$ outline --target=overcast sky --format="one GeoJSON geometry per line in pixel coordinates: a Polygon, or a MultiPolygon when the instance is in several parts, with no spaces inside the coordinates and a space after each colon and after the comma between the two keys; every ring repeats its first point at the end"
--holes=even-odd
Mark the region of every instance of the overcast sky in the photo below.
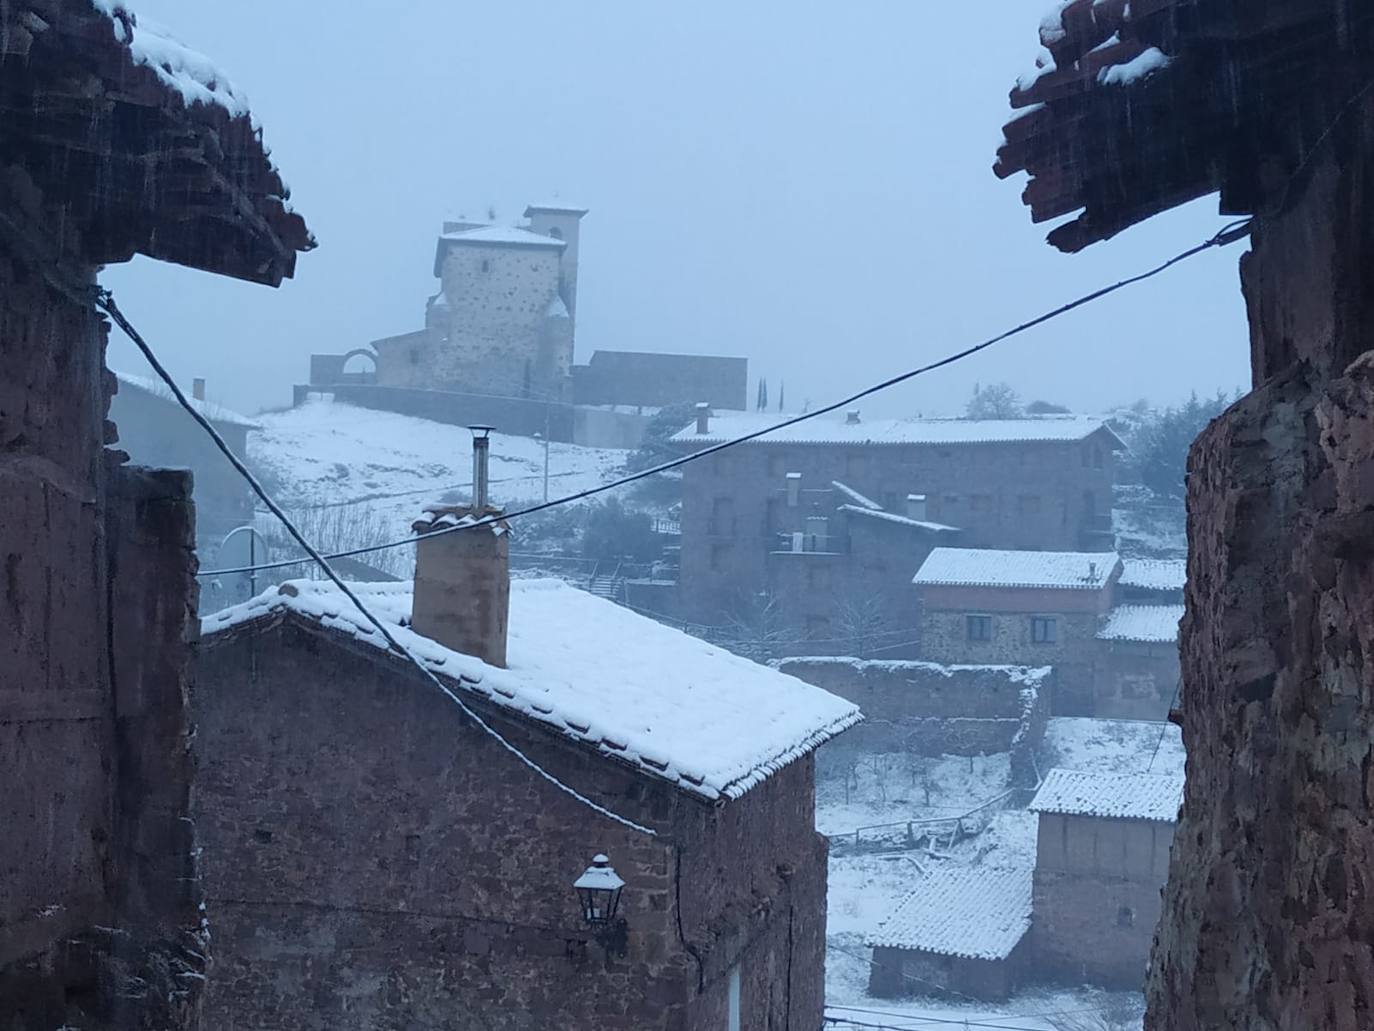
{"type": "MultiPolygon", "coordinates": [[[[1043,0],[993,0],[976,8],[917,0],[663,4],[421,0],[326,5],[317,0],[135,0],[136,11],[213,57],[250,102],[299,209],[321,242],[279,291],[140,260],[104,277],[180,379],[206,375],[211,398],[247,411],[287,404],[312,351],[342,351],[421,326],[440,221],[464,212],[517,216],[527,202],[557,198],[587,206],[580,263],[577,361],[599,348],[746,355],[752,379],[766,375],[774,402],[783,379],[789,408],[823,402],[967,344],[1197,243],[1222,224],[1213,198],[1169,214],[1072,258],[1052,250],[1019,201],[1021,179],[999,182],[990,171],[1013,80],[1033,61],[1043,0]]],[[[957,413],[975,382],[1011,381],[1023,394],[1094,412],[1144,396],[1163,403],[1247,381],[1247,342],[1234,247],[1205,254],[1156,279],[865,405],[872,415],[957,413]]],[[[123,343],[111,348],[112,366],[142,373],[138,357],[123,343]]]]}

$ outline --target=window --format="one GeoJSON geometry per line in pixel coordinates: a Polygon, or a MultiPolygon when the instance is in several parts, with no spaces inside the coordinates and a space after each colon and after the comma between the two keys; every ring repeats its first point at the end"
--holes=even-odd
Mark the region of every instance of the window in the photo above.
{"type": "Polygon", "coordinates": [[[1041,499],[1039,495],[1027,495],[1018,496],[1018,511],[1020,515],[1025,516],[1038,515],[1041,510],[1041,499]]]}
{"type": "Polygon", "coordinates": [[[729,972],[727,1012],[727,1031],[741,1031],[741,983],[739,966],[735,965],[729,972]]]}
{"type": "Polygon", "coordinates": [[[726,496],[719,496],[713,499],[711,516],[708,528],[708,533],[716,536],[732,536],[735,531],[735,520],[733,502],[733,498],[726,496]]]}
{"type": "Polygon", "coordinates": [[[412,365],[418,365],[420,361],[420,352],[418,348],[412,347],[409,351],[409,360],[412,365]]]}
{"type": "Polygon", "coordinates": [[[781,454],[770,454],[768,458],[768,465],[769,475],[773,477],[780,477],[785,475],[786,471],[786,456],[781,454]]]}
{"type": "Polygon", "coordinates": [[[823,589],[829,586],[829,570],[823,566],[810,565],[807,570],[807,587],[812,590],[823,589]]]}
{"type": "Polygon", "coordinates": [[[561,240],[564,239],[564,235],[561,229],[557,227],[553,227],[549,229],[548,234],[552,238],[561,240]]]}
{"type": "Polygon", "coordinates": [[[991,495],[983,494],[975,494],[971,496],[971,510],[974,512],[989,512],[992,508],[992,499],[991,495]]]}
{"type": "Polygon", "coordinates": [[[1133,908],[1128,906],[1124,906],[1119,908],[1117,915],[1117,926],[1125,928],[1133,927],[1135,923],[1135,914],[1133,908]]]}
{"type": "Polygon", "coordinates": [[[488,273],[490,270],[490,261],[487,259],[483,259],[481,263],[481,271],[484,273],[488,273]]]}
{"type": "Polygon", "coordinates": [[[1104,465],[1104,459],[1102,447],[1094,445],[1092,451],[1093,467],[1097,469],[1102,469],[1104,465]]]}
{"type": "Polygon", "coordinates": [[[845,466],[847,479],[861,479],[866,473],[868,465],[868,456],[857,453],[847,454],[845,466]]]}
{"type": "Polygon", "coordinates": [[[710,569],[714,572],[724,572],[729,564],[731,548],[728,544],[715,543],[710,548],[710,569]]]}
{"type": "Polygon", "coordinates": [[[991,615],[976,614],[966,615],[966,637],[968,641],[984,642],[992,640],[992,619],[991,615]]]}
{"type": "Polygon", "coordinates": [[[1055,617],[1036,616],[1031,618],[1031,638],[1033,643],[1057,643],[1057,621],[1055,617]]]}

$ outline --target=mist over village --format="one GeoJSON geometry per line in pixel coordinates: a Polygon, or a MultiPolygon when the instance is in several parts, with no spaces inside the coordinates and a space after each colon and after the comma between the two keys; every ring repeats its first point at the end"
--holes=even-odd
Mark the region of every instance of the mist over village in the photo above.
{"type": "Polygon", "coordinates": [[[12,0],[0,16],[0,1031],[789,1031],[995,1028],[1010,1031],[1358,1030],[1374,1027],[1373,803],[1374,361],[1369,167],[1374,161],[1374,12],[1357,0],[1001,0],[978,12],[901,4],[566,8],[539,1],[334,10],[256,0],[12,0]]]}

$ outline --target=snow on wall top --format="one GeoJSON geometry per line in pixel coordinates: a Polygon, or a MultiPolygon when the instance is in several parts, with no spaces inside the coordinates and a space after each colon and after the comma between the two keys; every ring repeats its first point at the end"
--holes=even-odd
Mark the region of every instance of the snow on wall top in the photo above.
{"type": "Polygon", "coordinates": [[[1123,570],[1118,582],[1124,587],[1163,591],[1183,591],[1186,579],[1186,559],[1124,559],[1123,570]]]}
{"type": "Polygon", "coordinates": [[[1038,687],[1053,675],[1053,666],[1028,666],[997,664],[945,664],[919,660],[873,660],[847,656],[828,656],[792,656],[769,661],[774,668],[804,666],[833,667],[845,664],[858,673],[866,669],[878,669],[894,672],[922,673],[933,676],[942,676],[948,679],[969,671],[1003,673],[1009,681],[1031,687],[1038,687]]]}
{"type": "MultiPolygon", "coordinates": [[[[875,420],[850,423],[841,418],[815,418],[769,434],[756,442],[763,444],[901,444],[956,445],[999,443],[1063,442],[1081,441],[1095,433],[1106,432],[1119,444],[1119,440],[1101,419],[1079,416],[1047,416],[1014,420],[927,419],[899,420],[875,420]]],[[[708,444],[734,439],[766,429],[782,417],[761,413],[712,414],[706,434],[697,434],[694,422],[673,436],[673,442],[708,444]]]]}
{"type": "MultiPolygon", "coordinates": [[[[518,580],[511,584],[507,670],[447,648],[409,628],[413,589],[410,583],[352,584],[372,612],[393,625],[397,639],[429,668],[468,693],[519,714],[702,798],[734,799],[862,718],[858,708],[830,693],[726,651],[555,580],[518,580]]],[[[277,613],[289,613],[384,650],[388,646],[356,607],[332,585],[316,581],[292,581],[201,621],[206,644],[225,631],[277,613]]]]}
{"type": "Polygon", "coordinates": [[[838,480],[834,480],[831,485],[835,490],[847,497],[851,503],[865,509],[881,511],[883,506],[838,480]]]}
{"type": "MultiPolygon", "coordinates": [[[[225,407],[209,402],[188,397],[189,405],[211,422],[243,427],[250,430],[256,430],[261,428],[257,423],[245,416],[225,407]]],[[[121,385],[151,394],[173,405],[180,407],[170,389],[160,380],[114,371],[115,377],[121,385]]]]}
{"type": "Polygon", "coordinates": [[[1099,640],[1110,640],[1164,643],[1178,641],[1178,626],[1184,612],[1183,605],[1124,605],[1113,608],[1104,618],[1096,636],[1099,640]]]}
{"type": "Polygon", "coordinates": [[[848,513],[877,519],[914,528],[937,532],[959,532],[959,528],[943,524],[915,519],[901,515],[858,505],[841,505],[838,510],[848,513]]]}
{"type": "Polygon", "coordinates": [[[1032,812],[1055,813],[1164,822],[1175,822],[1183,796],[1184,774],[1112,773],[1055,768],[1049,771],[1029,807],[1032,812]]]}
{"type": "Polygon", "coordinates": [[[92,6],[111,20],[113,33],[117,41],[127,45],[134,61],[151,69],[164,84],[179,93],[188,107],[196,103],[216,105],[225,109],[233,116],[247,116],[249,112],[248,98],[236,89],[225,74],[205,55],[188,47],[173,37],[167,29],[145,19],[138,18],[123,0],[91,0],[92,6]]]}
{"type": "Polygon", "coordinates": [[[1001,960],[1008,957],[1030,928],[1032,904],[1032,869],[975,865],[951,865],[933,869],[867,940],[868,946],[899,948],[974,959],[1001,960]]]}
{"type": "Polygon", "coordinates": [[[531,247],[542,247],[560,249],[566,246],[566,241],[543,235],[519,227],[495,225],[488,225],[478,228],[443,234],[442,240],[459,244],[471,243],[531,247]]]}
{"type": "Polygon", "coordinates": [[[932,551],[913,578],[913,583],[920,586],[962,586],[1101,590],[1121,565],[1116,553],[1047,552],[983,549],[937,548],[932,551]]]}

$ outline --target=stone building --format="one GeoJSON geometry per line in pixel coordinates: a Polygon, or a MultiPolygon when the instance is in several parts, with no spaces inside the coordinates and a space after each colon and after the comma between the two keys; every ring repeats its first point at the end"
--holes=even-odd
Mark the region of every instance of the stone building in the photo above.
{"type": "MultiPolygon", "coordinates": [[[[196,508],[196,535],[201,542],[218,542],[231,530],[252,521],[255,498],[246,483],[160,380],[118,372],[114,373],[118,389],[111,402],[111,418],[119,428],[119,444],[137,464],[190,470],[193,475],[193,498],[196,508]]],[[[252,420],[220,405],[205,401],[203,380],[196,379],[193,385],[192,405],[207,418],[238,457],[246,456],[248,432],[259,428],[252,420]]]]}
{"type": "Polygon", "coordinates": [[[116,384],[103,365],[108,327],[94,306],[97,270],[139,254],[271,286],[292,274],[296,253],[314,245],[301,220],[283,204],[286,193],[242,100],[205,58],[144,27],[120,7],[81,0],[24,0],[0,6],[0,352],[0,555],[5,587],[0,596],[0,976],[0,1024],[8,1031],[164,1031],[196,1028],[207,946],[187,815],[191,776],[185,695],[195,600],[192,509],[185,475],[128,466],[107,416],[116,384]]]}
{"type": "Polygon", "coordinates": [[[1374,670],[1367,658],[1374,638],[1374,580],[1370,576],[1374,381],[1370,177],[1374,162],[1373,24],[1366,4],[1311,0],[1164,0],[1147,4],[1068,3],[1042,19],[1043,72],[1011,91],[1019,115],[1005,127],[997,174],[1030,173],[1023,195],[1038,221],[1072,213],[1049,237],[1060,249],[1076,251],[1187,201],[1219,192],[1221,214],[1238,220],[1224,239],[1251,241],[1240,261],[1253,389],[1208,426],[1190,452],[1188,478],[1189,572],[1182,642],[1182,723],[1189,751],[1189,778],[1147,993],[1146,1029],[1237,1027],[1355,1029],[1368,1027],[1374,983],[1368,944],[1374,937],[1374,915],[1365,886],[1374,857],[1374,801],[1368,789],[1374,670]]]}
{"type": "MultiPolygon", "coordinates": [[[[1117,604],[1120,595],[1138,598],[1152,593],[1138,586],[1120,587],[1128,569],[1136,581],[1150,578],[1136,561],[1121,561],[1114,553],[1011,552],[988,549],[939,548],[930,553],[912,581],[919,599],[922,657],[941,663],[1004,663],[1054,666],[1056,687],[1054,712],[1059,715],[1090,715],[1102,718],[1164,720],[1175,697],[1179,676],[1177,639],[1182,607],[1172,604],[1117,604]]],[[[1169,596],[1168,591],[1156,590],[1155,596],[1169,596]]]]}
{"type": "MultiPolygon", "coordinates": [[[[852,412],[843,420],[812,420],[691,464],[683,468],[681,594],[686,617],[702,623],[720,623],[762,594],[776,596],[796,610],[788,617],[797,637],[831,642],[826,649],[843,655],[857,635],[839,626],[842,611],[876,597],[891,630],[915,626],[909,578],[931,548],[953,542],[968,547],[1111,549],[1110,504],[1115,450],[1121,443],[1101,421],[1077,416],[986,422],[962,420],[865,421],[852,412]]],[[[672,439],[685,452],[771,426],[768,415],[706,415],[672,439]]]]}
{"type": "Polygon", "coordinates": [[[1029,964],[1028,932],[1032,924],[1032,870],[1028,867],[1019,868],[941,863],[919,878],[912,893],[884,920],[866,943],[872,948],[869,989],[877,997],[925,996],[945,994],[992,1000],[1005,998],[1027,975],[1029,964]]]}
{"type": "Polygon", "coordinates": [[[1036,974],[1069,984],[1091,983],[1111,988],[1138,990],[1143,982],[1154,932],[1161,912],[1160,894],[1168,873],[1170,849],[1183,793],[1182,774],[1112,773],[1050,769],[1029,808],[1039,814],[1031,939],[1036,974]]]}
{"type": "Polygon", "coordinates": [[[1053,666],[1056,672],[1055,713],[1059,715],[1097,715],[1093,698],[1098,627],[1112,606],[1114,585],[1123,567],[1116,553],[1007,551],[991,549],[940,548],[931,552],[912,580],[920,597],[922,656],[940,663],[1004,663],[1053,666]]]}
{"type": "Polygon", "coordinates": [[[383,1027],[526,1029],[561,1027],[708,1029],[731,1027],[814,1031],[822,1019],[827,844],[814,830],[814,748],[861,717],[850,703],[555,581],[508,581],[501,528],[433,535],[469,515],[465,509],[423,521],[416,584],[357,585],[366,601],[455,696],[545,771],[586,798],[656,832],[653,837],[594,812],[521,763],[385,645],[365,618],[333,588],[292,582],[205,621],[195,708],[201,773],[196,808],[217,956],[207,999],[207,1026],[228,1029],[259,1024],[331,1031],[383,1027]],[[586,927],[571,883],[596,853],[605,853],[624,882],[621,927],[611,935],[586,927]]]}

